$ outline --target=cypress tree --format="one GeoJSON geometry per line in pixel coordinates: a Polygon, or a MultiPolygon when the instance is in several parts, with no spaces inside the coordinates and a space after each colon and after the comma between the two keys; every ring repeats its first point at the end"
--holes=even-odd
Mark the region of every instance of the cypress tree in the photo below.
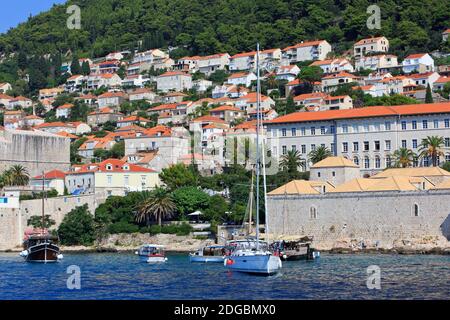
{"type": "Polygon", "coordinates": [[[426,103],[432,103],[434,102],[431,90],[430,84],[428,83],[426,91],[425,102],[426,103]]]}

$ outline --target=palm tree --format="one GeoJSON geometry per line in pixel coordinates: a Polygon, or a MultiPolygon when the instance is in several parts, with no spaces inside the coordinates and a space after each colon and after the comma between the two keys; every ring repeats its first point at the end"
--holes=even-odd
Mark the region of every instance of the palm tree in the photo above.
{"type": "Polygon", "coordinates": [[[279,164],[281,169],[290,173],[298,173],[298,168],[300,167],[304,168],[305,164],[305,160],[301,158],[300,152],[297,150],[291,150],[281,157],[281,160],[279,164]]]}
{"type": "Polygon", "coordinates": [[[400,167],[404,168],[409,167],[411,166],[416,156],[416,154],[410,149],[404,148],[400,148],[393,153],[394,160],[394,164],[396,167],[400,167]]]}
{"type": "Polygon", "coordinates": [[[311,151],[308,155],[310,161],[314,164],[328,157],[332,156],[332,152],[325,146],[320,146],[315,149],[311,151]]]}
{"type": "Polygon", "coordinates": [[[4,185],[13,186],[23,186],[28,185],[30,179],[29,174],[26,168],[20,165],[13,165],[9,170],[5,171],[3,175],[3,179],[4,185]]]}
{"type": "Polygon", "coordinates": [[[275,76],[275,75],[271,74],[273,75],[268,76],[267,79],[267,85],[269,89],[273,89],[278,88],[278,82],[275,76]]]}
{"type": "Polygon", "coordinates": [[[153,218],[158,221],[158,223],[161,227],[162,223],[162,220],[171,217],[176,210],[176,206],[168,193],[165,189],[159,187],[151,192],[143,192],[142,199],[140,203],[137,208],[135,219],[139,224],[145,221],[147,225],[149,225],[150,219],[153,218]]]}
{"type": "Polygon", "coordinates": [[[421,145],[419,149],[421,158],[422,157],[431,157],[432,159],[432,163],[434,167],[437,166],[438,161],[439,157],[444,155],[442,148],[444,144],[444,139],[443,137],[435,136],[427,136],[427,138],[423,139],[421,145]]]}

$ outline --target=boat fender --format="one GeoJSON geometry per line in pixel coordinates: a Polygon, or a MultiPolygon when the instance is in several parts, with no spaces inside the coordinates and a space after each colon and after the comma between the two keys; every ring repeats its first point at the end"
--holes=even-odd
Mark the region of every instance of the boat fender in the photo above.
{"type": "Polygon", "coordinates": [[[63,254],[58,254],[57,257],[58,260],[62,260],[64,258],[63,254]]]}
{"type": "Polygon", "coordinates": [[[28,256],[28,250],[25,250],[21,252],[20,253],[19,255],[22,257],[24,257],[28,256]]]}
{"type": "Polygon", "coordinates": [[[283,259],[287,259],[287,255],[284,254],[283,257],[283,259]]]}
{"type": "Polygon", "coordinates": [[[235,262],[231,259],[226,259],[226,263],[225,261],[226,265],[233,265],[234,263],[235,262]]]}

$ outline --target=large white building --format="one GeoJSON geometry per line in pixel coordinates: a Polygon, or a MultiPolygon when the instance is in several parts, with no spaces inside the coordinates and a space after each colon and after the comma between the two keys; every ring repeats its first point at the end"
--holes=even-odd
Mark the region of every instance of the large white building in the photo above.
{"type": "MultiPolygon", "coordinates": [[[[266,123],[268,142],[274,158],[279,158],[290,150],[298,150],[303,158],[307,159],[309,152],[322,145],[327,147],[334,155],[343,156],[361,167],[362,171],[367,174],[383,170],[393,162],[393,153],[402,147],[407,148],[418,154],[422,139],[428,136],[439,136],[444,138],[446,151],[444,156],[440,160],[450,161],[450,102],[444,103],[369,107],[345,110],[336,110],[313,112],[299,112],[280,117],[266,123]]],[[[416,160],[414,165],[431,166],[431,159],[422,158],[416,160]]]]}
{"type": "Polygon", "coordinates": [[[156,78],[157,86],[157,90],[165,92],[172,91],[170,90],[177,91],[182,91],[186,89],[188,90],[192,88],[192,76],[186,73],[178,71],[173,71],[171,72],[167,72],[161,75],[156,78]]]}
{"type": "Polygon", "coordinates": [[[288,60],[290,64],[291,63],[295,63],[303,61],[314,60],[325,60],[327,56],[332,50],[331,45],[325,40],[319,40],[313,41],[302,42],[292,46],[290,46],[282,50],[282,54],[283,58],[288,60]]]}
{"type": "Polygon", "coordinates": [[[374,37],[370,38],[362,39],[354,44],[354,57],[357,59],[363,57],[368,53],[375,52],[386,52],[386,54],[389,50],[389,42],[387,38],[385,37],[374,37]]]}

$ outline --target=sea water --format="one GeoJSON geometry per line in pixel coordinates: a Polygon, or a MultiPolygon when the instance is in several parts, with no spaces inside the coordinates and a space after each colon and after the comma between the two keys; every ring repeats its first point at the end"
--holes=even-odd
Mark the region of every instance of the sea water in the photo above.
{"type": "Polygon", "coordinates": [[[323,254],[317,261],[303,261],[283,262],[283,268],[279,274],[269,277],[255,276],[227,270],[222,264],[208,264],[190,263],[187,254],[168,254],[168,262],[161,264],[149,264],[140,262],[136,255],[129,253],[65,253],[63,262],[52,264],[40,264],[26,263],[15,253],[0,253],[0,299],[147,299],[340,299],[450,299],[450,256],[430,255],[354,254],[323,254]],[[368,277],[378,276],[372,273],[373,267],[379,271],[378,288],[369,284],[368,277]],[[74,275],[73,270],[79,270],[79,290],[72,285],[74,275]]]}

